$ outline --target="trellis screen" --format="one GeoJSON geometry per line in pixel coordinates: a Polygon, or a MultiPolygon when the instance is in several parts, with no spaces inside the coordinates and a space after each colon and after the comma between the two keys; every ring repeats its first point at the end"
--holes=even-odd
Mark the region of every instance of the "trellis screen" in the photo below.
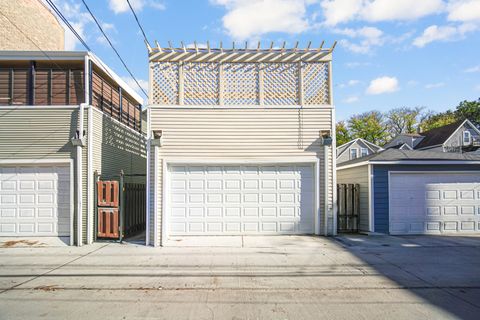
{"type": "Polygon", "coordinates": [[[329,104],[330,98],[328,63],[322,62],[307,63],[303,62],[287,63],[248,63],[228,62],[224,63],[212,62],[153,62],[152,67],[152,103],[160,105],[263,105],[320,105],[329,104]]]}

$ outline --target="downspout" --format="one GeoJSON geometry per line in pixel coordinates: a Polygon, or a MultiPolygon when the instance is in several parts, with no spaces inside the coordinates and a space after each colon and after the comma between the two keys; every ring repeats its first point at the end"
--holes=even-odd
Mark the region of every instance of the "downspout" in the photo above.
{"type": "Polygon", "coordinates": [[[84,131],[84,112],[85,104],[81,103],[79,107],[79,122],[77,136],[78,141],[79,142],[75,143],[76,147],[77,167],[76,165],[77,173],[76,171],[77,179],[77,246],[82,246],[83,239],[82,235],[83,201],[83,192],[82,188],[83,184],[83,174],[82,169],[83,165],[82,160],[83,154],[83,150],[82,150],[84,142],[83,143],[84,131]]]}
{"type": "Polygon", "coordinates": [[[328,188],[329,190],[328,181],[328,176],[329,172],[328,169],[328,146],[324,144],[324,197],[324,235],[327,236],[328,234],[328,188]]]}

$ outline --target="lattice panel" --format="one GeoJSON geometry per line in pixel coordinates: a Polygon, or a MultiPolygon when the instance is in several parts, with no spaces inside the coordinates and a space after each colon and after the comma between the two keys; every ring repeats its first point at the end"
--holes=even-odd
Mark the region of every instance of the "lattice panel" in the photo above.
{"type": "Polygon", "coordinates": [[[275,63],[263,64],[263,79],[264,101],[264,105],[293,105],[298,104],[298,90],[299,86],[298,69],[297,64],[275,63]]]}
{"type": "Polygon", "coordinates": [[[163,63],[157,63],[153,64],[153,80],[152,87],[153,93],[152,97],[153,99],[152,104],[167,105],[174,105],[178,104],[178,91],[179,67],[177,63],[172,63],[167,62],[163,63]]]}
{"type": "Polygon", "coordinates": [[[183,66],[184,84],[184,105],[213,105],[218,104],[219,78],[219,65],[216,63],[188,63],[183,66]]]}
{"type": "Polygon", "coordinates": [[[258,80],[258,65],[253,63],[227,63],[223,65],[223,100],[225,105],[259,105],[258,94],[259,89],[258,80]]]}
{"type": "Polygon", "coordinates": [[[329,104],[329,98],[330,92],[329,88],[328,63],[304,63],[302,66],[303,70],[303,74],[304,98],[304,104],[309,105],[316,105],[329,104]]]}

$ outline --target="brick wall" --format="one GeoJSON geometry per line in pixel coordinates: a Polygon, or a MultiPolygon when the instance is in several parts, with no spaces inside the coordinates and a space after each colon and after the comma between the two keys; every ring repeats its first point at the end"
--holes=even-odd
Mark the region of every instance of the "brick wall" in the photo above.
{"type": "Polygon", "coordinates": [[[64,50],[64,30],[52,12],[39,0],[0,0],[0,11],[4,14],[0,16],[0,50],[39,50],[52,51],[64,50]],[[16,24],[18,28],[15,27],[9,20],[16,24]],[[3,15],[8,17],[7,20],[3,15]]]}

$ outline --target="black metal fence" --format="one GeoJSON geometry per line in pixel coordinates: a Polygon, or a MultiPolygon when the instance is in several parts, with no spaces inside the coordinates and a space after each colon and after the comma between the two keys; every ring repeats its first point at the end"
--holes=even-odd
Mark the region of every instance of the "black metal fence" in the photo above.
{"type": "Polygon", "coordinates": [[[145,184],[133,183],[124,183],[124,188],[123,192],[124,200],[123,214],[124,218],[124,237],[132,236],[145,230],[146,222],[146,189],[145,184]]]}
{"type": "Polygon", "coordinates": [[[353,233],[358,232],[358,228],[360,220],[360,184],[338,184],[337,188],[338,208],[337,231],[341,233],[353,233]]]}

